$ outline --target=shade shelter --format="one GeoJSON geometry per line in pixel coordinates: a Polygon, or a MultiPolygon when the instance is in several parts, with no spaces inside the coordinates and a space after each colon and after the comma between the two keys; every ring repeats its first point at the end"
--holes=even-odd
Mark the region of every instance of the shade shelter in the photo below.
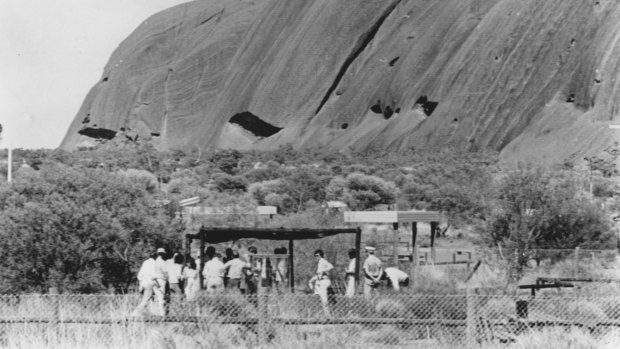
{"type": "MultiPolygon", "coordinates": [[[[441,216],[439,212],[435,211],[350,211],[344,213],[344,221],[348,223],[381,223],[385,224],[392,223],[394,234],[394,262],[398,266],[398,241],[397,234],[400,223],[411,223],[412,235],[412,246],[411,251],[412,269],[416,268],[418,263],[418,255],[416,246],[417,232],[417,222],[425,222],[430,223],[431,231],[431,260],[435,261],[434,245],[435,235],[438,229],[441,216]]],[[[412,275],[415,270],[411,270],[412,275]]]]}
{"type": "Polygon", "coordinates": [[[203,284],[203,278],[202,274],[205,258],[205,247],[207,243],[212,244],[251,238],[262,240],[287,240],[289,244],[289,259],[288,268],[291,291],[294,292],[294,240],[318,239],[339,234],[355,234],[356,262],[355,279],[357,285],[359,281],[361,236],[361,228],[315,229],[269,228],[247,228],[225,227],[206,227],[202,226],[197,234],[186,234],[186,255],[189,256],[191,244],[193,240],[200,240],[200,258],[199,275],[201,288],[203,284]]]}

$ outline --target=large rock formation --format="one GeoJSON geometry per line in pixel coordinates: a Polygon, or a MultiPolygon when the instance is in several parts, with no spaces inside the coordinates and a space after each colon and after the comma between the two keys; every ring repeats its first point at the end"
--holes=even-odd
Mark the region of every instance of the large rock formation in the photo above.
{"type": "Polygon", "coordinates": [[[343,150],[376,147],[392,150],[426,147],[457,146],[471,149],[489,147],[500,150],[505,158],[558,161],[596,153],[611,145],[619,137],[607,125],[617,120],[620,92],[620,2],[613,0],[212,0],[191,2],[165,10],[144,22],[115,50],[100,79],[85,100],[60,147],[74,149],[83,137],[110,138],[120,133],[152,138],[163,149],[215,148],[264,149],[288,143],[298,146],[320,145],[343,150]]]}

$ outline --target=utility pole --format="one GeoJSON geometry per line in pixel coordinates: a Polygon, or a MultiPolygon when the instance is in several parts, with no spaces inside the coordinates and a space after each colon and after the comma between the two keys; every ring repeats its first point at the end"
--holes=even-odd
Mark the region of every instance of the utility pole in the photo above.
{"type": "Polygon", "coordinates": [[[9,182],[9,184],[12,180],[12,148],[10,143],[9,141],[8,148],[8,161],[7,178],[7,182],[9,182]]]}
{"type": "MultiPolygon", "coordinates": [[[[12,148],[10,142],[8,142],[8,146],[7,149],[8,153],[7,164],[7,182],[11,182],[12,178],[12,148]]],[[[0,141],[2,138],[3,127],[0,123],[0,141]]]]}

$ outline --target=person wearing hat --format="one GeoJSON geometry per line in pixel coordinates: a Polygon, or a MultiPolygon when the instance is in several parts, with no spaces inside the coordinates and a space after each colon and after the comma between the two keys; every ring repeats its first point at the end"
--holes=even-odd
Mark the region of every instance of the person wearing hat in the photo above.
{"type": "Polygon", "coordinates": [[[155,261],[156,255],[152,254],[143,262],[137,276],[139,283],[139,290],[142,294],[142,298],[139,304],[131,314],[131,316],[137,316],[141,315],[141,314],[153,297],[154,282],[155,268],[155,261]]]}
{"type": "Polygon", "coordinates": [[[371,246],[366,246],[367,257],[363,265],[363,269],[365,278],[364,285],[364,295],[366,298],[370,298],[372,294],[376,292],[380,284],[381,278],[383,274],[382,263],[380,259],[375,256],[376,249],[371,246]]]}
{"type": "Polygon", "coordinates": [[[156,307],[154,311],[156,315],[165,316],[165,297],[166,285],[168,277],[168,272],[167,263],[165,262],[166,252],[165,248],[157,248],[157,258],[155,259],[154,278],[154,286],[153,290],[155,295],[156,307]]]}

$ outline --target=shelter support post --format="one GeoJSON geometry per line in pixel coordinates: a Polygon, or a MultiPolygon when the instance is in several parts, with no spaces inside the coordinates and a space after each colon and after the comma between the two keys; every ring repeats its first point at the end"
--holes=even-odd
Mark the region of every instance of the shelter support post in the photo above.
{"type": "Polygon", "coordinates": [[[185,260],[188,262],[191,256],[191,247],[192,239],[188,236],[186,236],[185,243],[185,260]]]}
{"type": "Polygon", "coordinates": [[[204,289],[204,280],[203,271],[205,260],[205,254],[204,256],[205,250],[205,238],[203,234],[200,234],[200,249],[199,253],[200,257],[199,270],[199,285],[200,289],[204,289]]]}
{"type": "Polygon", "coordinates": [[[397,223],[393,223],[393,262],[395,267],[399,269],[399,224],[397,223]]]}
{"type": "Polygon", "coordinates": [[[357,231],[355,234],[355,252],[356,256],[355,263],[355,289],[357,290],[361,289],[360,274],[360,266],[361,238],[361,228],[357,227],[357,231]]]}
{"type": "Polygon", "coordinates": [[[289,252],[289,264],[288,262],[289,268],[289,281],[290,285],[291,293],[294,293],[295,287],[294,265],[294,246],[293,239],[290,239],[289,242],[289,248],[288,246],[289,252]]]}
{"type": "Polygon", "coordinates": [[[430,225],[431,248],[431,260],[434,265],[436,261],[435,244],[435,236],[437,232],[438,228],[438,222],[431,222],[430,225]]]}
{"type": "Polygon", "coordinates": [[[419,252],[417,244],[416,246],[417,234],[417,222],[411,222],[412,235],[411,252],[410,278],[415,286],[415,281],[417,276],[419,261],[419,252]]]}

